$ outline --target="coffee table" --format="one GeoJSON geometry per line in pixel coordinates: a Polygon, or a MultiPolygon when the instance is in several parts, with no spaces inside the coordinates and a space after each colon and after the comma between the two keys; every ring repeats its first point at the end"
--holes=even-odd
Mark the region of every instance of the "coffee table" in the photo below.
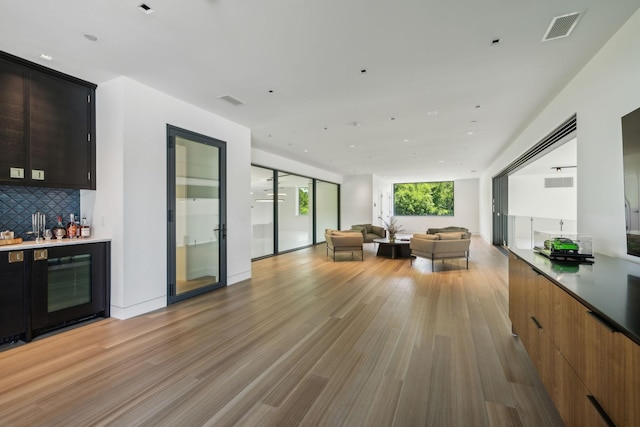
{"type": "Polygon", "coordinates": [[[377,256],[391,257],[391,259],[402,258],[410,258],[411,256],[410,244],[409,238],[404,239],[400,239],[396,238],[395,242],[391,242],[386,238],[382,239],[374,239],[373,242],[378,243],[378,247],[377,256]]]}

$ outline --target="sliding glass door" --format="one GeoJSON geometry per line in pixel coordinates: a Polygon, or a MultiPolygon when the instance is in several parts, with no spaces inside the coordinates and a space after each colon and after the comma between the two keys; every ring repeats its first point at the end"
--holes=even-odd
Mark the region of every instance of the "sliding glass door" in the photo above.
{"type": "Polygon", "coordinates": [[[251,257],[256,258],[273,255],[275,247],[274,232],[274,203],[278,203],[281,197],[274,197],[274,170],[252,166],[251,181],[251,210],[252,240],[251,257]]]}
{"type": "Polygon", "coordinates": [[[278,172],[277,182],[278,188],[277,194],[279,202],[277,208],[278,216],[278,251],[281,252],[303,247],[313,244],[313,180],[309,178],[282,172],[278,172]]]}
{"type": "Polygon", "coordinates": [[[252,260],[307,247],[324,241],[324,230],[328,228],[338,229],[340,225],[339,209],[340,185],[269,168],[251,165],[251,208],[252,242],[251,250],[252,260]]]}
{"type": "Polygon", "coordinates": [[[339,225],[339,185],[321,181],[316,181],[316,231],[316,242],[320,242],[324,241],[324,233],[325,229],[338,229],[339,225]]]}
{"type": "Polygon", "coordinates": [[[168,133],[168,303],[176,302],[226,285],[226,239],[225,142],[169,126],[168,133]]]}

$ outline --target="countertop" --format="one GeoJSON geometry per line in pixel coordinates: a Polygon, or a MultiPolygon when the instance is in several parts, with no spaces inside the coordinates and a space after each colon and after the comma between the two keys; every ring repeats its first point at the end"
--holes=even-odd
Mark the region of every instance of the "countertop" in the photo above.
{"type": "Polygon", "coordinates": [[[8,245],[4,245],[0,246],[0,252],[11,251],[16,251],[28,249],[36,249],[43,248],[60,246],[84,244],[102,242],[110,242],[112,238],[86,237],[85,238],[65,239],[58,240],[54,238],[48,241],[44,240],[38,243],[32,240],[21,242],[23,243],[8,245]]]}
{"type": "Polygon", "coordinates": [[[583,304],[606,320],[619,331],[640,346],[640,265],[628,261],[595,253],[592,265],[582,264],[578,265],[548,260],[549,259],[531,250],[509,248],[512,253],[530,265],[537,271],[559,286],[583,304]]]}

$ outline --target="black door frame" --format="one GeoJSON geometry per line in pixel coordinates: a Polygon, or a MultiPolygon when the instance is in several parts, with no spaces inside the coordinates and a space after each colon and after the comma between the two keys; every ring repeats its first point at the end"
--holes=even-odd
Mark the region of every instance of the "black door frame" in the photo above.
{"type": "Polygon", "coordinates": [[[568,141],[576,135],[577,131],[577,115],[574,114],[536,144],[511,163],[499,173],[492,178],[492,213],[493,217],[492,226],[492,244],[501,246],[509,244],[508,237],[508,179],[510,175],[568,141]]]}
{"type": "Polygon", "coordinates": [[[226,177],[226,142],[167,124],[167,304],[171,304],[217,289],[227,286],[227,200],[226,177]],[[219,209],[220,219],[218,240],[219,244],[219,273],[218,282],[177,295],[176,290],[176,227],[175,218],[176,214],[175,155],[175,137],[181,137],[185,139],[218,148],[219,152],[219,209]]]}

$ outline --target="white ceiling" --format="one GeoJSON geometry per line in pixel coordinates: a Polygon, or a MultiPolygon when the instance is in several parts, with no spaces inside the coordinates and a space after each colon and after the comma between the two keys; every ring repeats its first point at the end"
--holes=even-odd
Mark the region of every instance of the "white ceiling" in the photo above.
{"type": "Polygon", "coordinates": [[[21,57],[98,84],[123,75],[253,129],[252,146],[342,174],[374,174],[395,181],[477,178],[492,160],[563,87],[640,6],[640,0],[455,0],[397,0],[393,2],[374,0],[189,0],[144,0],[155,12],[148,15],[137,9],[143,0],[35,0],[3,2],[0,6],[0,49],[21,57]],[[553,17],[573,12],[584,12],[571,36],[547,42],[540,42],[553,17]],[[236,107],[218,98],[229,94],[245,103],[236,107]],[[41,52],[53,56],[52,62],[38,58],[41,52]],[[98,37],[95,42],[83,37],[84,33],[98,37]]]}

